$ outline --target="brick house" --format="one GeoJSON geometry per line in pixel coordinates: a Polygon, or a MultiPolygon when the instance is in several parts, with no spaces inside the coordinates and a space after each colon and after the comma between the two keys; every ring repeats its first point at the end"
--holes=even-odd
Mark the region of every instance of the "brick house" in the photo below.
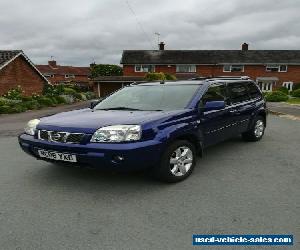
{"type": "Polygon", "coordinates": [[[59,65],[53,60],[49,61],[47,65],[36,65],[36,66],[49,81],[53,84],[60,84],[73,83],[81,85],[89,85],[90,83],[90,78],[89,80],[90,72],[90,67],[85,67],[65,66],[59,65]]]}
{"type": "Polygon", "coordinates": [[[246,43],[243,44],[241,50],[164,50],[164,43],[159,43],[159,50],[127,50],[123,51],[121,62],[123,66],[123,72],[124,76],[143,76],[148,72],[162,72],[175,75],[179,79],[187,79],[199,76],[207,77],[210,76],[240,76],[246,75],[257,81],[260,87],[264,91],[270,91],[282,86],[292,89],[293,85],[300,83],[300,50],[249,50],[246,43]]]}
{"type": "Polygon", "coordinates": [[[42,93],[45,84],[49,84],[49,82],[34,65],[28,57],[24,54],[22,50],[0,50],[0,96],[8,92],[10,89],[15,88],[19,85],[21,86],[23,90],[25,95],[32,95],[33,92],[38,94],[42,93]]]}

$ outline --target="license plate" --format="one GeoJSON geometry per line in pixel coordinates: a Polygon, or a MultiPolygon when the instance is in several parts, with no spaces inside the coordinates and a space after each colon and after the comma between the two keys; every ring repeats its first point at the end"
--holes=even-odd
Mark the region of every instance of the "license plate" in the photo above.
{"type": "Polygon", "coordinates": [[[77,162],[76,155],[66,153],[62,153],[53,151],[44,150],[40,149],[39,151],[38,149],[38,153],[41,158],[45,158],[53,160],[63,161],[70,162],[77,162]]]}

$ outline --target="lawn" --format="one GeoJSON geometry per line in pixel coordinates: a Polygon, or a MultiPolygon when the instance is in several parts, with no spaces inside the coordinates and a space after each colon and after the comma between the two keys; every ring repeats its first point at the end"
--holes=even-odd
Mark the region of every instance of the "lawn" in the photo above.
{"type": "Polygon", "coordinates": [[[296,97],[294,98],[290,98],[288,101],[287,99],[287,103],[292,104],[300,104],[300,97],[296,97]]]}

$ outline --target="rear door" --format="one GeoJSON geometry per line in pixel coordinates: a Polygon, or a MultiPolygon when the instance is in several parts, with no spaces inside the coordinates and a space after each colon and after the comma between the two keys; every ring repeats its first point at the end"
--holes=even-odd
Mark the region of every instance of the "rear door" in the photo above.
{"type": "MultiPolygon", "coordinates": [[[[203,111],[200,115],[200,125],[204,140],[204,145],[206,146],[211,145],[228,138],[228,129],[231,123],[229,110],[225,107],[224,109],[219,110],[203,111]]],[[[199,104],[200,108],[203,109],[207,101],[225,101],[226,104],[228,98],[226,94],[226,88],[225,84],[219,83],[210,86],[206,92],[201,98],[199,104]]]]}
{"type": "Polygon", "coordinates": [[[229,111],[232,121],[231,132],[234,134],[238,134],[246,131],[248,127],[250,120],[251,116],[255,110],[256,106],[257,93],[254,88],[254,83],[247,81],[242,82],[238,82],[228,83],[227,88],[229,99],[230,104],[229,111]]]}

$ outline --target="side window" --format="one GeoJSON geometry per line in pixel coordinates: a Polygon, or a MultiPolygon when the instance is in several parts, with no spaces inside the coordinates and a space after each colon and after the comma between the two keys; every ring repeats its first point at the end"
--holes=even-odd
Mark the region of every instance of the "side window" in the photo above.
{"type": "Polygon", "coordinates": [[[202,97],[200,101],[201,108],[202,107],[204,107],[206,103],[206,102],[211,101],[225,101],[227,100],[226,95],[226,89],[225,85],[221,84],[217,84],[219,85],[211,85],[206,92],[202,97]]]}
{"type": "Polygon", "coordinates": [[[259,90],[257,85],[253,82],[249,82],[247,86],[249,94],[251,98],[252,99],[261,98],[261,96],[262,96],[260,91],[259,90]]]}
{"type": "Polygon", "coordinates": [[[233,104],[242,102],[246,101],[250,99],[250,97],[248,94],[247,87],[246,83],[229,83],[228,86],[228,92],[231,103],[233,103],[233,104]]]}

